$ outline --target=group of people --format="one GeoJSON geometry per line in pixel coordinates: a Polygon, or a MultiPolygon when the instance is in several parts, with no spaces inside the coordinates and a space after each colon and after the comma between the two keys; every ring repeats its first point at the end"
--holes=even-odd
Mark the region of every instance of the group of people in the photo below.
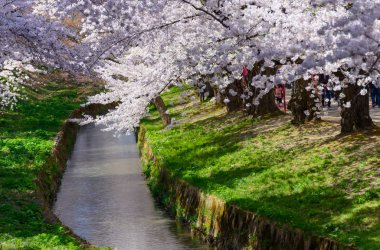
{"type": "MultiPolygon", "coordinates": [[[[331,107],[331,100],[334,98],[337,102],[339,99],[340,91],[334,90],[334,86],[329,82],[329,76],[319,75],[313,75],[312,77],[312,81],[314,88],[314,92],[317,98],[318,97],[321,101],[322,107],[331,107]]],[[[282,106],[285,98],[285,93],[287,87],[289,87],[285,84],[277,84],[274,89],[275,99],[276,97],[276,102],[278,106],[282,106]]]]}
{"type": "MultiPolygon", "coordinates": [[[[340,99],[339,97],[341,93],[341,88],[335,88],[334,83],[329,82],[329,76],[320,74],[321,75],[312,75],[312,84],[314,87],[315,96],[321,100],[322,107],[326,107],[330,108],[332,100],[339,103],[340,99]]],[[[378,81],[374,81],[369,84],[369,89],[372,103],[372,107],[378,106],[380,109],[380,78],[378,81]]],[[[286,87],[289,87],[284,84],[277,84],[274,89],[274,93],[277,105],[282,107],[285,103],[285,95],[286,87]]],[[[248,75],[248,70],[244,65],[242,74],[243,78],[243,83],[248,75]]]]}
{"type": "MultiPolygon", "coordinates": [[[[313,79],[314,87],[316,90],[317,94],[321,99],[323,108],[327,105],[327,107],[331,107],[331,99],[333,99],[334,98],[336,102],[339,102],[339,96],[341,92],[341,90],[337,90],[333,87],[335,87],[333,83],[329,82],[329,76],[320,75],[316,75],[313,79]],[[323,87],[322,88],[321,92],[319,95],[319,90],[317,87],[318,85],[323,87]]],[[[377,106],[380,108],[380,79],[377,80],[370,83],[367,87],[370,93],[372,106],[373,108],[377,106]]]]}

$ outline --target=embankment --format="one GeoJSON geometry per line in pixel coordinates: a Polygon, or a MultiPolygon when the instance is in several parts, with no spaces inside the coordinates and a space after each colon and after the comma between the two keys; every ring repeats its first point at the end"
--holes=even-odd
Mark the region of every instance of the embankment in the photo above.
{"type": "Polygon", "coordinates": [[[251,212],[243,210],[236,206],[228,204],[222,200],[210,195],[206,194],[199,189],[174,176],[169,170],[160,164],[153,152],[149,142],[146,137],[146,129],[143,127],[139,130],[138,139],[144,171],[151,189],[155,197],[161,202],[178,218],[190,224],[191,228],[198,233],[205,240],[219,249],[249,249],[262,250],[266,249],[313,250],[323,250],[356,249],[356,248],[340,244],[333,240],[323,237],[308,234],[300,230],[275,222],[251,212]]]}

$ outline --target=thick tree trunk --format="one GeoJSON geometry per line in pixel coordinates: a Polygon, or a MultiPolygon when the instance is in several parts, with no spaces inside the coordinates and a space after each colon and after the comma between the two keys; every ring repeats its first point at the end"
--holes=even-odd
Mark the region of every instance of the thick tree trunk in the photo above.
{"type": "Polygon", "coordinates": [[[225,97],[225,96],[218,87],[214,87],[215,101],[215,106],[218,107],[224,107],[225,103],[224,105],[223,101],[225,97]]]}
{"type": "Polygon", "coordinates": [[[205,83],[206,87],[206,91],[208,94],[207,98],[211,98],[215,97],[215,94],[214,89],[209,80],[208,79],[205,83]]]}
{"type": "Polygon", "coordinates": [[[230,112],[241,110],[244,108],[244,104],[242,99],[241,96],[243,93],[243,88],[240,80],[236,80],[236,81],[229,85],[226,89],[226,95],[229,100],[230,101],[226,104],[227,106],[227,111],[230,112]],[[230,94],[233,92],[237,93],[234,95],[230,94]]]}
{"type": "Polygon", "coordinates": [[[345,95],[345,103],[351,101],[351,107],[342,107],[341,116],[342,117],[341,122],[341,133],[349,133],[358,130],[368,129],[372,128],[373,124],[372,120],[369,113],[369,97],[368,93],[365,95],[360,95],[360,90],[363,89],[355,84],[350,84],[342,91],[345,95]]]}
{"type": "Polygon", "coordinates": [[[162,96],[157,96],[153,101],[153,102],[155,106],[159,112],[161,118],[165,126],[169,125],[171,122],[171,118],[169,114],[167,113],[167,109],[163,100],[161,97],[162,96]]]}
{"type": "MultiPolygon", "coordinates": [[[[253,100],[257,97],[261,90],[255,88],[249,84],[247,86],[249,91],[250,91],[254,94],[245,101],[252,106],[246,107],[247,113],[254,116],[260,116],[272,113],[279,111],[279,109],[276,104],[274,92],[274,89],[272,89],[261,98],[258,105],[253,105],[253,100]]],[[[276,75],[276,69],[267,67],[262,72],[261,69],[263,62],[256,63],[251,71],[249,71],[248,77],[248,83],[252,82],[253,77],[259,74],[264,74],[267,76],[276,75]]]]}
{"type": "Polygon", "coordinates": [[[293,125],[299,125],[305,123],[305,121],[311,121],[315,115],[316,110],[313,110],[314,105],[314,100],[310,96],[310,92],[305,89],[309,85],[309,81],[303,80],[305,79],[300,79],[293,83],[292,93],[291,98],[288,103],[288,109],[291,110],[293,119],[292,120],[293,125]],[[306,111],[308,111],[309,115],[305,114],[306,111]]]}
{"type": "MultiPolygon", "coordinates": [[[[261,116],[265,115],[279,111],[279,109],[276,104],[275,99],[274,93],[274,89],[272,89],[267,93],[259,100],[259,104],[257,105],[253,105],[253,103],[250,107],[246,108],[247,113],[254,116],[261,116]]],[[[248,99],[248,100],[251,104],[255,96],[257,96],[258,95],[260,90],[255,90],[254,93],[254,97],[248,99]]]]}
{"type": "Polygon", "coordinates": [[[279,111],[275,101],[274,90],[273,88],[261,98],[258,105],[254,105],[253,102],[260,92],[260,90],[255,88],[251,84],[253,77],[259,74],[264,74],[268,76],[275,75],[276,73],[276,69],[267,67],[262,72],[261,70],[263,64],[262,60],[261,62],[257,62],[251,70],[250,69],[246,78],[247,79],[237,80],[226,88],[226,96],[230,101],[226,104],[228,112],[231,112],[239,110],[245,110],[248,114],[256,116],[260,116],[272,113],[279,111]],[[231,90],[237,94],[235,95],[231,95],[231,90]]]}

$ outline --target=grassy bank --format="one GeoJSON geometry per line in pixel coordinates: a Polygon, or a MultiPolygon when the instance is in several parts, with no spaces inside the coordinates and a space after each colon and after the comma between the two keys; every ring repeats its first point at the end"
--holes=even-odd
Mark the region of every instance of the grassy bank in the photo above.
{"type": "Polygon", "coordinates": [[[215,109],[213,104],[209,102],[198,105],[189,98],[184,105],[177,95],[185,90],[173,89],[163,96],[173,117],[181,123],[170,129],[164,129],[156,110],[151,109],[151,116],[142,122],[142,126],[147,130],[146,137],[158,161],[174,175],[199,188],[206,193],[214,195],[227,202],[285,224],[302,229],[313,234],[326,236],[347,244],[352,244],[362,249],[380,249],[380,129],[369,132],[360,132],[345,136],[339,136],[339,125],[325,122],[308,124],[297,128],[290,125],[289,117],[282,115],[253,119],[240,113],[227,114],[224,109],[215,109]]]}
{"type": "Polygon", "coordinates": [[[39,171],[50,154],[54,143],[54,138],[59,131],[63,122],[69,115],[71,111],[78,107],[84,101],[86,96],[94,91],[91,87],[69,84],[64,86],[61,84],[49,83],[34,89],[26,88],[22,92],[28,99],[19,102],[15,111],[5,111],[0,114],[0,249],[81,249],[77,241],[66,233],[64,228],[56,224],[51,225],[45,222],[42,211],[35,198],[36,186],[35,181],[39,171]]]}

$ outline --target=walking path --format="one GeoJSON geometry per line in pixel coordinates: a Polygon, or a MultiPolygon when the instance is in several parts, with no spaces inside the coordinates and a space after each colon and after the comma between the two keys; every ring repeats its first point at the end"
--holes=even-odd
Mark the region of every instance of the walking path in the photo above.
{"type": "MultiPolygon", "coordinates": [[[[332,102],[331,107],[332,108],[327,108],[327,110],[326,111],[322,111],[322,119],[327,121],[336,122],[340,122],[341,119],[340,112],[339,108],[337,103],[332,102]]],[[[380,107],[374,107],[370,106],[370,115],[374,123],[380,126],[380,107]]],[[[286,102],[287,104],[290,98],[290,91],[288,88],[285,93],[286,93],[286,102]]],[[[291,113],[288,109],[287,112],[288,114],[292,114],[291,113]]],[[[283,108],[281,105],[280,109],[283,110],[283,108]]]]}

